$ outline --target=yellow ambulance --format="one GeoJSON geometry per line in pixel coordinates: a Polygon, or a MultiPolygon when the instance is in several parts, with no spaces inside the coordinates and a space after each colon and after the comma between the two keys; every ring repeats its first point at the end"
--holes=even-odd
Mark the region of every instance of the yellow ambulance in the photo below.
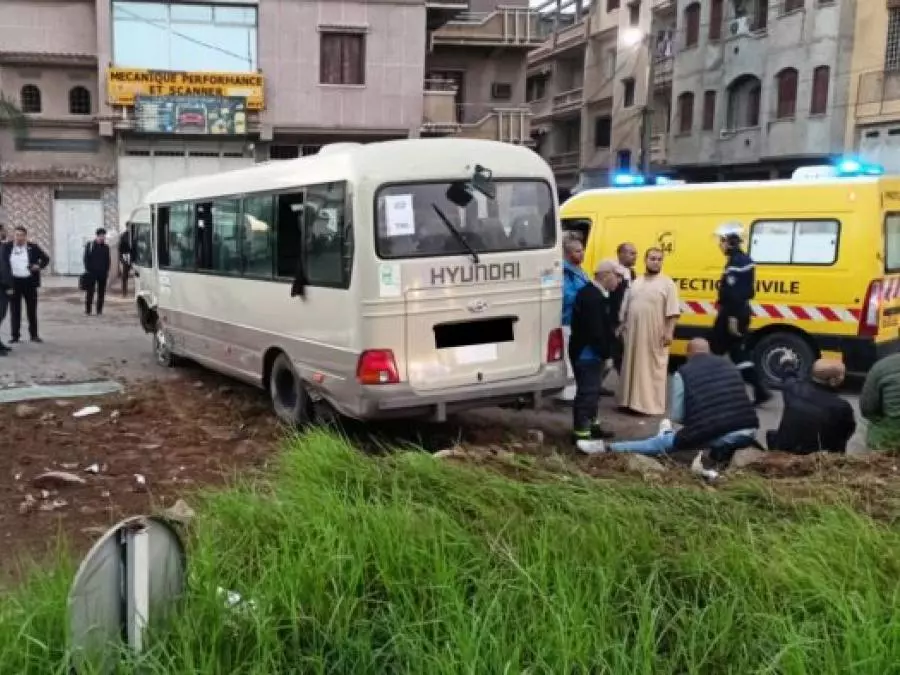
{"type": "Polygon", "coordinates": [[[820,355],[842,359],[851,373],[864,373],[880,357],[900,349],[900,178],[836,171],[800,172],[791,179],[756,182],[637,186],[589,190],[573,196],[561,206],[562,229],[581,233],[585,243],[585,270],[591,270],[601,259],[614,257],[619,244],[632,241],[639,249],[638,273],[645,249],[659,246],[665,253],[664,272],[674,279],[680,295],[681,315],[671,353],[681,357],[690,338],[709,335],[716,312],[717,287],[725,261],[714,230],[723,223],[737,221],[743,224],[747,251],[756,263],[756,294],[752,306],[751,343],[756,364],[770,386],[778,386],[782,380],[781,355],[793,353],[805,369],[820,355]]]}

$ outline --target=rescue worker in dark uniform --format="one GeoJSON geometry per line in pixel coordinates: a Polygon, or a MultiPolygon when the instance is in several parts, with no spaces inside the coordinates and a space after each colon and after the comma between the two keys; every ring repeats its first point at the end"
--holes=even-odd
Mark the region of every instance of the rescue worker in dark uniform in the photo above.
{"type": "Polygon", "coordinates": [[[714,324],[711,345],[714,354],[728,356],[739,370],[745,382],[752,387],[755,405],[760,405],[771,399],[771,394],[764,385],[756,369],[746,344],[752,314],[751,301],[755,295],[755,263],[742,249],[743,229],[741,223],[725,223],[716,230],[721,250],[727,259],[718,290],[718,313],[714,324]]]}

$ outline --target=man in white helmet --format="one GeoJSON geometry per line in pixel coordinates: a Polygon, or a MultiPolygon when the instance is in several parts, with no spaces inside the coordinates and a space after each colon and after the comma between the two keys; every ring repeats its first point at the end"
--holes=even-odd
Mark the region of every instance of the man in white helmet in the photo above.
{"type": "Polygon", "coordinates": [[[716,231],[721,249],[727,260],[718,289],[718,313],[714,324],[711,345],[713,353],[721,355],[727,354],[741,372],[745,382],[752,387],[756,405],[761,405],[771,399],[771,394],[763,384],[747,349],[745,338],[748,332],[752,313],[750,304],[755,295],[755,263],[741,248],[743,240],[743,226],[738,222],[723,223],[716,231]]]}

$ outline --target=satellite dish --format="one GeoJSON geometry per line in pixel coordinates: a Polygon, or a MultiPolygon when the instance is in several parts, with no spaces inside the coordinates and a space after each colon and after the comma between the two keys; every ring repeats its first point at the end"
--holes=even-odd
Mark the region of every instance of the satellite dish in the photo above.
{"type": "Polygon", "coordinates": [[[138,516],[126,519],[111,528],[95,543],[80,565],[70,590],[68,602],[70,648],[74,673],[113,673],[120,661],[123,645],[135,654],[142,653],[144,646],[144,628],[151,622],[156,625],[165,620],[184,591],[186,582],[186,557],[184,545],[177,533],[167,521],[158,517],[138,516]]]}

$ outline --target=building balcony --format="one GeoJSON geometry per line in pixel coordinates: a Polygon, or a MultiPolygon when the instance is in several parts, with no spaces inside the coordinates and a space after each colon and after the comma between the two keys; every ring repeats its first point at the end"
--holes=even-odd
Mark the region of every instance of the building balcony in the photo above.
{"type": "Polygon", "coordinates": [[[552,114],[555,116],[560,116],[580,111],[583,104],[583,88],[580,87],[555,95],[552,100],[552,114]]]}
{"type": "Polygon", "coordinates": [[[662,58],[657,58],[654,64],[654,87],[661,88],[671,86],[673,77],[674,61],[674,57],[664,57],[662,58]]]}
{"type": "Polygon", "coordinates": [[[544,96],[543,98],[528,102],[534,118],[547,118],[551,117],[553,108],[552,103],[552,98],[548,96],[544,96]]]}
{"type": "Polygon", "coordinates": [[[490,13],[476,13],[466,12],[457,15],[433,31],[430,36],[431,47],[440,46],[472,46],[534,48],[543,42],[539,30],[538,13],[525,7],[502,7],[490,13]]]}
{"type": "Polygon", "coordinates": [[[422,136],[456,136],[464,138],[491,140],[517,144],[531,144],[531,110],[524,107],[495,107],[479,104],[457,104],[454,91],[432,89],[424,92],[424,110],[421,130],[422,136]]]}
{"type": "Polygon", "coordinates": [[[878,70],[861,73],[858,77],[857,94],[854,109],[855,119],[859,122],[873,122],[886,121],[900,118],[900,71],[892,71],[878,70]]]}
{"type": "Polygon", "coordinates": [[[651,135],[649,148],[650,160],[651,165],[660,166],[667,165],[668,135],[664,133],[656,133],[651,135]]]}
{"type": "Polygon", "coordinates": [[[552,32],[541,42],[539,46],[530,52],[528,59],[529,65],[533,65],[543,61],[563,55],[567,52],[585,48],[588,34],[588,23],[585,19],[569,26],[552,32]]]}
{"type": "Polygon", "coordinates": [[[573,173],[578,171],[580,160],[580,151],[568,151],[560,153],[554,153],[549,156],[549,164],[554,172],[559,173],[573,173]]]}

